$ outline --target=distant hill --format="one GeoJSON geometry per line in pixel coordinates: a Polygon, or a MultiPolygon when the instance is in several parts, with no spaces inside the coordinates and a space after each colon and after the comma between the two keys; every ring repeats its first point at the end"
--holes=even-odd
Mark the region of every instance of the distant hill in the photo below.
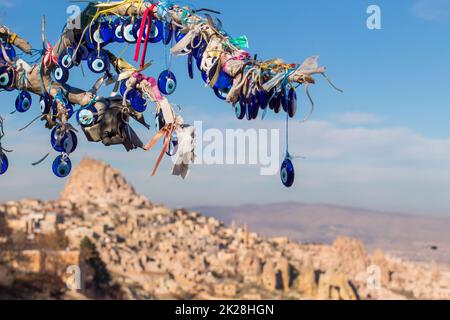
{"type": "Polygon", "coordinates": [[[316,242],[328,244],[339,236],[346,236],[361,239],[370,250],[380,248],[399,257],[403,257],[409,260],[429,262],[433,260],[443,263],[450,264],[450,218],[390,213],[347,207],[319,204],[306,204],[292,202],[288,203],[278,203],[267,205],[256,205],[252,204],[239,206],[208,206],[189,208],[203,214],[215,217],[229,224],[234,221],[239,225],[247,224],[253,230],[267,236],[286,236],[293,240],[304,242],[316,242]]]}

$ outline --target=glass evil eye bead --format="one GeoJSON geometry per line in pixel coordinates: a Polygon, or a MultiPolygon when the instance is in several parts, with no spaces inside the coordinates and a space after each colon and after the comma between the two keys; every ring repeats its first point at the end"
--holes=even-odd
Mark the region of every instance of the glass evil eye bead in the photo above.
{"type": "Polygon", "coordinates": [[[214,89],[214,92],[216,96],[220,99],[225,101],[227,98],[228,94],[230,90],[228,89],[214,89]]]}
{"type": "Polygon", "coordinates": [[[235,113],[236,117],[240,120],[244,119],[246,112],[246,105],[244,103],[240,103],[240,102],[236,104],[234,108],[235,109],[235,113]]]}
{"type": "Polygon", "coordinates": [[[77,146],[78,141],[75,132],[71,131],[69,131],[63,134],[63,136],[58,139],[58,135],[60,135],[60,129],[55,127],[52,131],[51,136],[51,144],[54,150],[58,152],[64,152],[68,154],[74,152],[77,146]]]}
{"type": "Polygon", "coordinates": [[[17,111],[21,113],[23,113],[27,111],[31,108],[32,102],[32,98],[29,92],[23,91],[22,90],[16,99],[15,106],[17,111]]]}
{"type": "Polygon", "coordinates": [[[287,112],[288,99],[288,95],[286,89],[282,89],[284,90],[281,90],[279,97],[281,105],[282,106],[284,111],[287,112]]]}
{"type": "Polygon", "coordinates": [[[0,153],[0,175],[3,175],[7,171],[9,166],[9,162],[7,157],[4,153],[0,153]]]}
{"type": "Polygon", "coordinates": [[[128,79],[125,79],[120,82],[120,84],[119,91],[121,96],[124,96],[127,89],[127,87],[126,83],[128,79]]]}
{"type": "Polygon", "coordinates": [[[203,71],[201,73],[202,80],[206,83],[208,83],[208,81],[209,81],[207,72],[203,71]]]}
{"type": "Polygon", "coordinates": [[[79,110],[76,115],[77,122],[83,127],[88,127],[92,125],[97,122],[97,111],[95,107],[91,106],[87,107],[79,110]]]}
{"type": "Polygon", "coordinates": [[[81,45],[78,50],[80,51],[79,52],[80,60],[85,61],[87,60],[90,52],[88,48],[85,44],[81,45]]]}
{"type": "Polygon", "coordinates": [[[104,40],[102,39],[101,32],[100,33],[101,27],[97,24],[93,24],[88,30],[88,32],[86,32],[85,39],[87,46],[92,49],[97,49],[99,45],[102,47],[106,44],[104,40]]]}
{"type": "Polygon", "coordinates": [[[133,24],[131,18],[129,18],[125,20],[122,25],[122,35],[124,40],[128,43],[129,43],[133,44],[137,42],[137,38],[135,36],[133,32],[133,24]]]}
{"type": "Polygon", "coordinates": [[[167,45],[171,42],[173,34],[172,24],[167,22],[164,24],[163,33],[163,42],[166,46],[167,45]]]}
{"type": "Polygon", "coordinates": [[[122,26],[123,28],[123,20],[119,18],[113,23],[114,33],[114,41],[120,43],[126,42],[125,41],[123,35],[122,26]]]}
{"type": "Polygon", "coordinates": [[[248,120],[256,119],[258,115],[259,107],[258,101],[256,96],[255,95],[251,95],[248,100],[248,105],[247,116],[248,120]]]}
{"type": "Polygon", "coordinates": [[[178,144],[179,146],[177,134],[174,131],[173,133],[170,142],[168,151],[165,153],[170,157],[175,156],[178,151],[178,144]]]}
{"type": "Polygon", "coordinates": [[[246,98],[242,93],[240,96],[239,103],[235,105],[235,112],[238,119],[241,120],[245,117],[247,109],[247,102],[246,98]]]}
{"type": "Polygon", "coordinates": [[[166,95],[170,95],[173,94],[176,89],[177,85],[177,81],[175,76],[171,71],[167,70],[164,70],[160,75],[158,79],[158,87],[161,92],[166,95]]]}
{"type": "Polygon", "coordinates": [[[106,52],[102,50],[98,51],[93,51],[89,54],[88,61],[88,66],[91,71],[95,73],[102,73],[109,69],[110,61],[108,56],[106,52]]]}
{"type": "Polygon", "coordinates": [[[193,57],[192,53],[188,55],[188,74],[190,78],[190,79],[194,79],[193,61],[193,57]]]}
{"type": "Polygon", "coordinates": [[[292,163],[291,159],[287,158],[286,158],[281,166],[280,174],[281,180],[281,181],[285,187],[290,188],[294,184],[295,176],[295,171],[294,166],[292,163]]]}
{"type": "Polygon", "coordinates": [[[154,22],[151,29],[151,33],[149,36],[149,42],[153,43],[157,43],[163,40],[163,37],[164,27],[162,22],[158,20],[154,20],[154,22]]]}
{"type": "Polygon", "coordinates": [[[219,98],[221,100],[227,100],[228,93],[231,91],[228,89],[214,89],[214,93],[218,99],[219,98]]]}
{"type": "Polygon", "coordinates": [[[100,23],[100,30],[99,30],[101,38],[104,42],[105,44],[108,43],[113,42],[115,38],[115,28],[114,24],[108,21],[107,21],[100,23]]]}
{"type": "Polygon", "coordinates": [[[175,39],[177,43],[181,41],[186,35],[185,33],[182,33],[180,28],[176,28],[178,29],[175,32],[175,39]]]}
{"type": "Polygon", "coordinates": [[[8,90],[12,86],[13,82],[13,70],[6,66],[0,66],[0,88],[8,90]]]}
{"type": "Polygon", "coordinates": [[[47,114],[51,111],[52,105],[52,98],[47,92],[43,92],[45,93],[40,97],[40,105],[41,113],[43,114],[47,114]]]}
{"type": "Polygon", "coordinates": [[[265,109],[267,108],[268,104],[269,101],[267,100],[269,99],[268,96],[267,92],[264,90],[259,90],[257,93],[258,100],[260,108],[264,110],[265,109]]]}
{"type": "Polygon", "coordinates": [[[67,177],[70,173],[72,169],[72,164],[70,159],[66,156],[60,155],[54,161],[52,165],[52,168],[54,175],[60,178],[64,178],[67,177]]]}
{"type": "MultiPolygon", "coordinates": [[[[5,43],[3,44],[6,54],[10,60],[14,60],[16,57],[17,55],[14,46],[8,43],[5,43]]],[[[3,54],[4,53],[0,51],[1,55],[1,56],[4,60],[3,54]]]]}
{"type": "Polygon", "coordinates": [[[53,70],[53,77],[55,81],[59,83],[64,84],[68,81],[69,77],[69,73],[68,69],[58,66],[57,68],[53,70]]]}
{"type": "Polygon", "coordinates": [[[293,118],[295,115],[297,111],[297,96],[296,92],[294,88],[291,88],[288,93],[287,106],[287,110],[289,117],[293,118]]]}
{"type": "Polygon", "coordinates": [[[214,88],[226,89],[230,89],[232,87],[233,79],[226,73],[222,71],[220,71],[219,76],[214,86],[214,88]]]}
{"type": "Polygon", "coordinates": [[[81,60],[79,51],[75,57],[75,50],[72,48],[67,48],[67,49],[63,51],[60,55],[58,59],[58,63],[60,67],[67,69],[71,69],[75,64],[79,64],[81,60]]]}
{"type": "Polygon", "coordinates": [[[291,160],[287,157],[282,164],[280,172],[280,175],[283,185],[288,188],[292,186],[294,182],[295,178],[295,170],[291,160]]]}
{"type": "MultiPolygon", "coordinates": [[[[150,43],[157,43],[163,40],[163,25],[161,21],[157,20],[153,20],[150,34],[148,38],[150,43]]],[[[139,37],[139,36],[141,25],[142,20],[140,19],[134,23],[133,28],[133,33],[136,39],[139,37]]],[[[144,39],[148,36],[146,35],[147,29],[147,23],[144,28],[143,37],[142,41],[144,42],[144,39]]]]}
{"type": "Polygon", "coordinates": [[[140,113],[144,113],[147,108],[146,104],[146,100],[145,100],[140,92],[136,90],[133,90],[130,94],[129,96],[130,102],[131,105],[134,110],[140,113]]]}

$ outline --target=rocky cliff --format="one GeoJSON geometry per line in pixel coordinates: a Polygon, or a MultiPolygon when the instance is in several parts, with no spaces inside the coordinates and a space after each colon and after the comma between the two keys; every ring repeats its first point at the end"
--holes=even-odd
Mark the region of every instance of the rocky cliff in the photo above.
{"type": "MultiPolygon", "coordinates": [[[[118,171],[103,163],[86,158],[71,176],[59,200],[46,202],[31,200],[3,203],[0,207],[0,220],[5,221],[8,230],[0,234],[0,292],[15,286],[15,274],[49,274],[58,276],[65,281],[65,270],[77,254],[84,255],[79,243],[89,238],[95,246],[110,275],[110,288],[121,292],[113,296],[131,299],[155,298],[196,299],[375,299],[450,299],[450,273],[445,267],[434,265],[418,265],[388,256],[379,250],[370,256],[360,240],[340,237],[331,245],[295,243],[285,238],[265,238],[251,232],[244,226],[226,226],[219,220],[184,210],[174,210],[154,205],[134,191],[118,171]],[[48,264],[42,258],[32,263],[18,259],[31,247],[43,257],[54,257],[48,264]],[[44,239],[60,239],[50,242],[44,239]],[[14,245],[21,240],[22,246],[14,245]],[[60,252],[71,252],[64,255],[60,252]]],[[[85,291],[72,292],[63,284],[55,285],[60,294],[49,298],[100,298],[85,291]]]]}

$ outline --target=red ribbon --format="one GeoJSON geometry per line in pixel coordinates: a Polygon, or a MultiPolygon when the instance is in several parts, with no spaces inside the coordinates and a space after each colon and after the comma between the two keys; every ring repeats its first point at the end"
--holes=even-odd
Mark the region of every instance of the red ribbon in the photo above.
{"type": "Polygon", "coordinates": [[[137,44],[135,52],[134,60],[138,63],[139,58],[141,43],[143,39],[145,26],[146,27],[147,25],[147,30],[144,41],[144,47],[141,60],[140,66],[141,70],[144,67],[145,63],[145,58],[147,51],[148,43],[151,31],[153,18],[153,10],[156,4],[152,4],[150,7],[145,10],[142,19],[139,34],[137,41],[137,44]]]}

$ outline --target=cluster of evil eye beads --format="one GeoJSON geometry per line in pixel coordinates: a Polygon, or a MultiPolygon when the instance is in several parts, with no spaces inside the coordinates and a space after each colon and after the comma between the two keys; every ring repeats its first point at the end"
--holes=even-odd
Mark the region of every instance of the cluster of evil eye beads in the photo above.
{"type": "MultiPolygon", "coordinates": [[[[52,73],[53,80],[64,85],[69,80],[70,70],[85,60],[90,71],[97,74],[109,72],[110,62],[108,53],[104,48],[107,44],[116,43],[123,43],[136,44],[139,40],[140,29],[142,20],[138,17],[132,18],[123,18],[119,17],[113,20],[100,21],[90,26],[83,39],[78,39],[80,43],[78,50],[74,47],[70,47],[64,50],[58,58],[58,64],[54,69],[52,73]]],[[[247,94],[241,93],[239,99],[234,108],[236,117],[240,120],[245,119],[252,120],[257,118],[260,111],[266,112],[268,108],[278,114],[283,109],[292,119],[295,115],[297,110],[297,97],[295,88],[288,85],[268,91],[251,89],[247,94]]],[[[202,37],[197,37],[187,49],[188,74],[190,78],[194,80],[194,63],[201,73],[201,77],[205,83],[209,83],[209,79],[217,78],[212,88],[216,96],[222,100],[226,100],[227,96],[233,85],[233,78],[222,70],[210,70],[209,74],[201,69],[202,60],[208,44],[202,37]],[[220,73],[215,77],[214,72],[220,73]]],[[[51,134],[51,145],[54,150],[61,153],[53,162],[52,168],[54,173],[57,177],[66,177],[71,173],[72,165],[69,156],[77,148],[77,137],[74,131],[55,127],[51,134]]],[[[148,38],[150,43],[162,43],[169,46],[173,41],[178,42],[185,36],[177,27],[174,31],[170,23],[165,23],[157,19],[152,20],[151,33],[148,38]]],[[[120,85],[120,93],[123,97],[127,93],[126,99],[135,111],[141,113],[145,112],[147,108],[147,102],[140,91],[133,89],[127,92],[126,79],[120,85]]],[[[177,87],[177,80],[173,72],[169,70],[163,70],[158,78],[158,89],[165,95],[170,95],[174,93],[177,87]]],[[[83,127],[89,127],[97,122],[97,111],[93,105],[87,105],[77,111],[75,115],[78,123],[83,127]]],[[[287,187],[291,187],[294,181],[295,170],[288,152],[280,170],[282,183],[287,187]]],[[[0,88],[11,91],[13,79],[13,72],[0,56],[0,88]]],[[[44,93],[40,98],[41,113],[57,115],[57,102],[48,93],[44,93]]],[[[32,102],[30,93],[22,90],[16,100],[16,111],[23,113],[30,109],[32,102]]],[[[178,139],[175,132],[172,137],[167,155],[172,156],[177,153],[178,145],[178,139]]],[[[164,117],[161,113],[156,115],[155,124],[157,132],[165,126],[164,117]]],[[[8,169],[8,160],[5,155],[1,154],[0,175],[8,169]]],[[[68,100],[62,97],[63,106],[68,110],[69,118],[74,114],[73,107],[68,100]]],[[[4,45],[8,56],[13,60],[16,55],[13,46],[7,43],[4,45]]],[[[146,39],[145,29],[141,40],[146,39]]]]}
{"type": "MultiPolygon", "coordinates": [[[[13,78],[12,80],[13,75],[12,72],[8,72],[9,68],[7,66],[5,58],[0,50],[0,70],[1,74],[0,79],[0,86],[6,90],[6,85],[9,86],[12,84],[13,78]]],[[[6,173],[9,167],[9,161],[7,157],[0,147],[0,176],[6,173]]],[[[15,59],[16,53],[14,47],[8,43],[3,43],[7,56],[11,59],[15,59]]],[[[11,89],[7,90],[11,92],[11,89]]]]}

